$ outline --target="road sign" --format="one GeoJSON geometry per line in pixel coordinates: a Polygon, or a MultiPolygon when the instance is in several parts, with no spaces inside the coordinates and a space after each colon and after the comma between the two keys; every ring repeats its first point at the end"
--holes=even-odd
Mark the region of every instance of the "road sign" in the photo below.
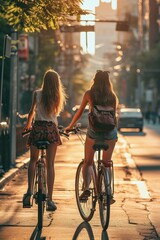
{"type": "Polygon", "coordinates": [[[70,25],[72,26],[62,25],[64,26],[60,26],[60,31],[63,32],[94,32],[94,25],[70,25]]]}

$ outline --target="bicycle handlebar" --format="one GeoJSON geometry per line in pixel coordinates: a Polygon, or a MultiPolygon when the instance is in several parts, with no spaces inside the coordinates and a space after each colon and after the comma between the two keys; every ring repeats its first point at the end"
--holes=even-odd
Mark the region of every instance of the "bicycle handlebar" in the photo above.
{"type": "Polygon", "coordinates": [[[23,132],[22,131],[22,135],[23,137],[29,134],[31,130],[27,130],[23,132]]]}
{"type": "Polygon", "coordinates": [[[72,127],[74,128],[66,132],[72,133],[71,132],[75,134],[80,133],[78,132],[82,132],[82,131],[79,127],[75,126],[76,127],[72,127]]]}
{"type": "Polygon", "coordinates": [[[69,138],[69,134],[65,132],[63,132],[65,131],[60,129],[59,131],[60,135],[62,135],[67,138],[69,138]]]}

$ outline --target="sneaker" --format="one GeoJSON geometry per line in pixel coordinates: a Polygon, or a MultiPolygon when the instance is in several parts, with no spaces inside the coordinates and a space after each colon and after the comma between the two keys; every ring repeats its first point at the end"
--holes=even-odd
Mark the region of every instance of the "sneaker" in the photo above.
{"type": "Polygon", "coordinates": [[[57,208],[54,202],[50,200],[48,200],[47,203],[46,207],[46,211],[55,211],[57,208]]]}
{"type": "Polygon", "coordinates": [[[23,196],[23,201],[22,199],[23,203],[23,208],[31,208],[33,204],[33,195],[29,193],[25,193],[23,196]]]}

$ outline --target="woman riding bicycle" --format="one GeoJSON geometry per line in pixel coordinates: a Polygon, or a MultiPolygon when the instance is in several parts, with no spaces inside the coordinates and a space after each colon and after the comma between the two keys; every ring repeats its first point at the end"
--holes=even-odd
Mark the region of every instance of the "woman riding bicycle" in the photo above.
{"type": "Polygon", "coordinates": [[[28,170],[28,188],[26,192],[23,197],[23,206],[27,208],[30,204],[30,199],[32,195],[33,191],[33,183],[35,171],[36,163],[38,159],[39,155],[39,150],[36,146],[36,142],[39,140],[46,140],[50,142],[50,143],[46,151],[47,180],[48,192],[47,211],[55,211],[57,208],[55,204],[52,200],[52,196],[54,183],[55,174],[54,169],[54,161],[56,153],[57,147],[59,145],[61,145],[61,141],[57,126],[58,124],[57,117],[62,110],[66,101],[66,96],[58,73],[50,69],[44,75],[42,87],[34,92],[33,97],[31,108],[29,112],[27,123],[24,129],[26,131],[31,129],[27,144],[30,148],[30,160],[28,170]]]}
{"type": "MultiPolygon", "coordinates": [[[[65,128],[66,132],[70,131],[76,123],[83,113],[84,110],[87,104],[89,104],[89,112],[93,106],[94,105],[99,105],[108,106],[113,108],[115,112],[118,104],[118,99],[112,87],[112,85],[109,79],[109,73],[108,71],[104,71],[98,70],[93,79],[93,83],[90,89],[87,91],[85,93],[79,109],[74,116],[70,124],[65,128]]],[[[80,197],[80,199],[85,199],[89,197],[90,195],[89,187],[93,161],[94,155],[93,145],[96,139],[97,140],[106,142],[109,146],[109,148],[107,151],[103,151],[103,155],[102,158],[105,164],[107,164],[107,162],[111,160],[112,154],[116,143],[118,138],[117,133],[117,128],[116,126],[113,130],[106,132],[97,132],[92,129],[91,126],[88,126],[85,143],[84,156],[83,176],[84,180],[84,191],[80,197]]]]}

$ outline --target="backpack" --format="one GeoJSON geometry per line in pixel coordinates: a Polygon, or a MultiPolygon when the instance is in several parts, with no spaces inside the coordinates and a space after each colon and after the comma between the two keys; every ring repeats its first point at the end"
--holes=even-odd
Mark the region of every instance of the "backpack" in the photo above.
{"type": "Polygon", "coordinates": [[[113,108],[108,106],[95,105],[91,108],[91,112],[88,114],[89,120],[89,124],[92,129],[97,132],[106,132],[110,131],[114,129],[116,125],[116,121],[115,112],[113,108]]]}

